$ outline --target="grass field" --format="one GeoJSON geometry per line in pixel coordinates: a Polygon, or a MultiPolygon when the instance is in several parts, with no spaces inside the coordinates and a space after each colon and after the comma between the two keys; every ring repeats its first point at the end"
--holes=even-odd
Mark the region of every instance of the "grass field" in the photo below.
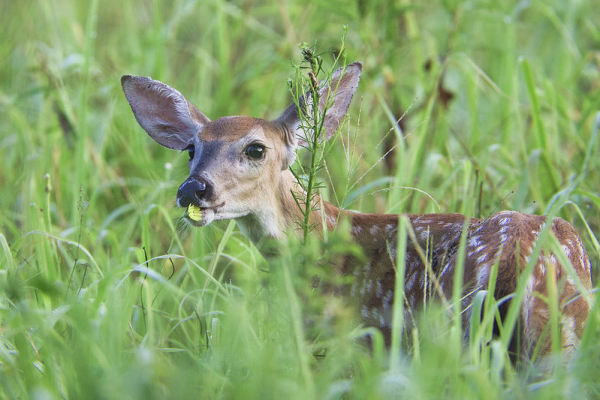
{"type": "MultiPolygon", "coordinates": [[[[176,187],[186,178],[187,156],[158,147],[138,126],[120,88],[121,74],[151,76],[177,88],[212,120],[229,114],[274,118],[291,103],[287,82],[300,58],[299,43],[306,42],[325,52],[339,49],[345,24],[347,60],[363,62],[363,76],[342,137],[356,138],[354,147],[337,146],[327,157],[324,196],[332,203],[367,212],[458,212],[477,217],[506,209],[539,214],[556,213],[579,229],[597,275],[600,250],[596,237],[600,224],[600,14],[594,0],[471,1],[335,0],[262,2],[237,0],[113,1],[2,1],[0,16],[0,398],[70,399],[257,398],[311,399],[440,398],[599,398],[600,392],[600,306],[597,299],[576,361],[537,381],[532,369],[514,370],[496,341],[479,353],[454,340],[453,324],[430,307],[400,355],[391,356],[376,345],[371,353],[360,339],[369,333],[339,299],[331,299],[310,290],[322,244],[284,241],[279,259],[267,263],[231,221],[192,230],[181,225],[175,202],[176,187]],[[306,268],[294,268],[304,259],[306,268]]],[[[344,237],[333,236],[325,247],[331,256],[345,247],[344,237]]]]}

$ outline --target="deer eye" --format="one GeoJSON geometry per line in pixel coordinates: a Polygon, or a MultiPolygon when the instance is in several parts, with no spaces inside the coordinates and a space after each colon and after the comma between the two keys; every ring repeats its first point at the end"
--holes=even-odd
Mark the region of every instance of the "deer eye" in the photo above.
{"type": "Polygon", "coordinates": [[[189,159],[192,160],[194,158],[195,152],[195,147],[193,145],[189,145],[191,146],[188,146],[186,150],[187,150],[189,155],[189,159]]]}
{"type": "Polygon", "coordinates": [[[252,159],[258,160],[263,158],[264,156],[265,150],[264,146],[255,144],[252,144],[247,147],[245,151],[245,154],[252,159]]]}

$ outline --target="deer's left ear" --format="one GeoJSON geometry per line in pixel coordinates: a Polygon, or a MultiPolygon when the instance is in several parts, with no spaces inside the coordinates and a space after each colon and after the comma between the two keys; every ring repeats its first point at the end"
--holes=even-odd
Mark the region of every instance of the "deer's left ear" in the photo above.
{"type": "MultiPolygon", "coordinates": [[[[358,61],[349,65],[345,69],[341,68],[333,72],[331,80],[319,89],[319,111],[321,114],[326,111],[323,124],[325,135],[325,141],[335,134],[342,122],[347,112],[353,96],[358,86],[362,70],[362,66],[358,61]]],[[[302,146],[306,144],[306,139],[304,131],[301,126],[302,119],[309,114],[308,107],[312,106],[312,93],[308,92],[299,99],[299,105],[293,104],[285,110],[277,120],[285,126],[286,130],[289,135],[286,139],[286,143],[293,147],[302,146]],[[302,118],[299,116],[302,112],[302,118]]]]}

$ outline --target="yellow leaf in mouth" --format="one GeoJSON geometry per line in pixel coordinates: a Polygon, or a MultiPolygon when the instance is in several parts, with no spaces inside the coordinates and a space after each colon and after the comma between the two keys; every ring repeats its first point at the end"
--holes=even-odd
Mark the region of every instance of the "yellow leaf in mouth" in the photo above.
{"type": "Polygon", "coordinates": [[[202,219],[202,212],[200,208],[194,205],[190,204],[188,207],[187,211],[188,215],[189,218],[195,221],[201,221],[202,219]]]}

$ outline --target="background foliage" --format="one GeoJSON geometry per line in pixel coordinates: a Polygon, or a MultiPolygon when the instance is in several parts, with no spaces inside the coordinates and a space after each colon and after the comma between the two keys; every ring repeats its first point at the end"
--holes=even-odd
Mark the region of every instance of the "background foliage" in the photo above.
{"type": "MultiPolygon", "coordinates": [[[[299,259],[314,260],[316,244],[283,243],[281,258],[268,264],[230,222],[222,222],[191,232],[180,224],[174,202],[177,185],[186,178],[186,157],[159,147],[137,126],[118,84],[121,74],[150,75],[178,89],[212,119],[227,115],[248,115],[275,118],[291,102],[286,83],[300,57],[299,42],[317,43],[320,50],[337,50],[346,24],[347,60],[362,60],[364,73],[340,145],[328,156],[325,197],[334,203],[367,212],[460,212],[482,217],[502,209],[544,214],[555,203],[561,216],[579,228],[597,274],[599,254],[595,237],[600,223],[598,113],[600,109],[600,15],[593,1],[487,1],[335,0],[266,2],[249,0],[102,1],[44,0],[0,3],[0,284],[0,397],[7,398],[274,398],[503,397],[599,397],[599,306],[594,307],[578,361],[539,384],[504,362],[486,363],[447,343],[448,326],[429,309],[415,343],[391,363],[384,351],[368,352],[358,337],[366,334],[341,302],[310,292],[310,280],[319,273],[317,260],[306,269],[295,269],[299,259]]],[[[341,236],[326,244],[333,255],[346,243],[341,236]]]]}

